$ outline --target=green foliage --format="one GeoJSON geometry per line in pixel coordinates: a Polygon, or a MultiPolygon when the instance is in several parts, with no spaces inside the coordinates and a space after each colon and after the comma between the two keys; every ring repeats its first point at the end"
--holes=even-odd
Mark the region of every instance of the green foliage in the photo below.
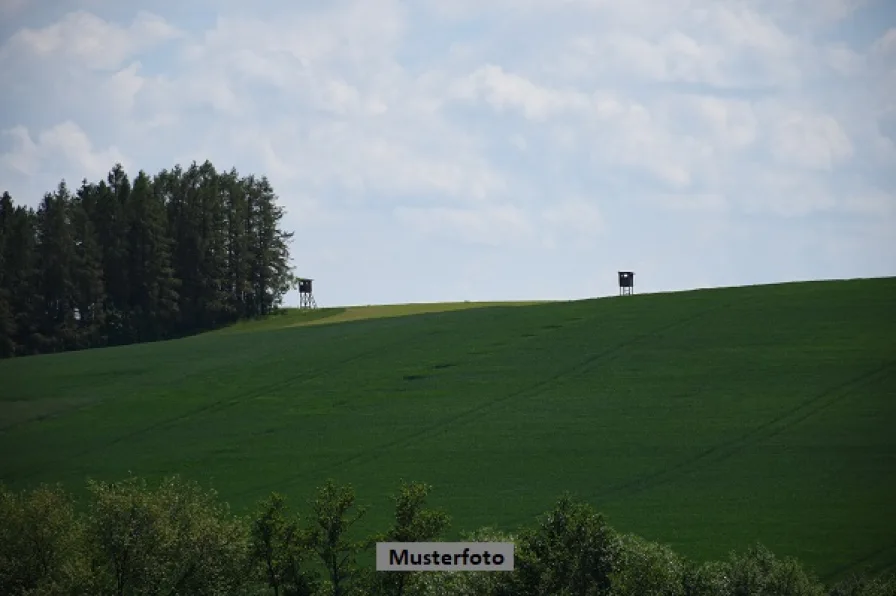
{"type": "MultiPolygon", "coordinates": [[[[450,518],[445,511],[425,508],[426,500],[433,487],[424,483],[414,482],[408,483],[402,482],[397,494],[392,497],[394,504],[394,521],[391,529],[375,539],[384,542],[421,542],[436,541],[449,526],[450,518]]],[[[375,575],[374,586],[376,593],[391,596],[402,596],[408,594],[421,579],[421,574],[409,572],[382,572],[375,575]]]]}
{"type": "Polygon", "coordinates": [[[727,578],[727,568],[724,563],[712,561],[700,564],[685,560],[681,580],[684,596],[716,596],[725,594],[727,578]]]}
{"type": "Polygon", "coordinates": [[[313,544],[312,537],[309,531],[302,528],[298,518],[290,519],[284,497],[275,492],[266,500],[260,504],[257,513],[253,516],[251,536],[251,556],[260,575],[276,596],[309,596],[316,593],[320,585],[318,577],[308,569],[308,560],[313,544]]]}
{"type": "Polygon", "coordinates": [[[367,512],[367,507],[356,507],[356,497],[354,489],[350,486],[339,486],[331,479],[320,489],[311,504],[313,512],[310,539],[311,546],[322,562],[329,581],[332,596],[343,596],[349,593],[353,587],[351,581],[357,569],[357,555],[371,545],[371,540],[353,540],[349,532],[367,512]]]}
{"type": "Polygon", "coordinates": [[[395,497],[394,525],[367,540],[355,541],[348,536],[365,509],[356,507],[354,489],[330,481],[316,492],[310,527],[303,527],[300,518],[289,513],[284,496],[273,492],[249,518],[235,517],[213,491],[171,476],[153,487],[133,476],[119,483],[90,482],[86,509],[77,514],[75,504],[61,487],[42,486],[17,494],[0,485],[0,593],[11,596],[133,596],[152,595],[315,596],[335,594],[363,594],[371,596],[501,596],[513,594],[695,596],[894,596],[896,585],[891,576],[854,575],[827,590],[793,559],[776,557],[759,544],[722,562],[693,563],[664,546],[633,535],[619,535],[588,505],[565,496],[537,524],[515,536],[488,527],[460,536],[466,542],[514,542],[516,547],[514,572],[475,572],[375,573],[354,559],[373,541],[434,541],[449,523],[446,513],[424,507],[430,488],[423,483],[402,483],[395,497]],[[321,570],[330,581],[320,581],[321,570]]]}
{"type": "Polygon", "coordinates": [[[149,489],[144,481],[133,478],[117,483],[91,482],[87,534],[90,546],[95,553],[105,581],[104,588],[115,594],[176,594],[219,595],[234,594],[243,587],[249,567],[246,527],[240,520],[230,515],[226,506],[219,503],[213,491],[204,491],[195,484],[182,481],[175,477],[164,480],[157,489],[149,489]]]}
{"type": "Polygon", "coordinates": [[[885,576],[875,577],[865,575],[853,574],[840,582],[831,589],[829,596],[896,596],[896,576],[889,574],[885,576]]]}
{"type": "MultiPolygon", "coordinates": [[[[480,572],[432,572],[420,573],[410,594],[414,596],[476,596],[498,594],[504,594],[511,584],[511,572],[480,572]]],[[[466,532],[461,535],[462,541],[475,542],[516,542],[515,536],[492,528],[487,527],[471,532],[466,532]]]]}
{"type": "Polygon", "coordinates": [[[822,587],[802,569],[798,562],[792,559],[778,559],[765,547],[758,545],[741,554],[732,554],[726,570],[727,578],[725,594],[732,596],[820,596],[824,593],[822,587]]]}
{"type": "Polygon", "coordinates": [[[291,279],[288,247],[292,234],[279,229],[284,213],[267,178],[241,177],[234,171],[219,174],[210,162],[163,171],[153,178],[140,170],[132,184],[122,166],[116,163],[105,180],[95,184],[85,181],[74,197],[63,180],[55,192],[46,194],[36,212],[15,207],[7,192],[0,201],[0,358],[22,354],[60,351],[155,340],[211,329],[237,320],[267,314],[280,304],[291,279]]]}
{"type": "Polygon", "coordinates": [[[507,585],[500,593],[526,595],[555,594],[559,596],[595,596],[609,593],[612,583],[612,577],[619,564],[622,551],[621,539],[606,523],[602,515],[593,510],[587,503],[575,501],[568,495],[564,495],[535,529],[522,532],[519,539],[515,556],[515,571],[507,585]]]}
{"type": "Polygon", "coordinates": [[[89,583],[82,573],[84,569],[80,550],[81,528],[75,516],[71,501],[61,487],[42,486],[28,492],[13,493],[0,485],[0,594],[15,596],[27,594],[48,594],[61,593],[89,583]]]}
{"type": "Polygon", "coordinates": [[[621,548],[615,570],[612,574],[612,595],[617,596],[684,596],[691,593],[687,591],[685,582],[686,562],[667,546],[647,541],[640,537],[632,535],[621,536],[621,548]]]}

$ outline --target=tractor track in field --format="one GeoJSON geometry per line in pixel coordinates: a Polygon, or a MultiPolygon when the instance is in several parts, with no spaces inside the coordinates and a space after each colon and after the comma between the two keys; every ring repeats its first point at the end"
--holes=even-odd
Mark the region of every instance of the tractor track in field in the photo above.
{"type": "MultiPolygon", "coordinates": [[[[197,416],[218,413],[247,400],[281,388],[318,379],[334,372],[351,363],[388,350],[392,347],[400,345],[409,341],[408,336],[401,336],[394,341],[378,345],[349,357],[329,363],[322,367],[287,377],[235,397],[218,400],[169,418],[158,421],[152,424],[118,436],[100,445],[92,446],[69,455],[55,463],[60,463],[114,447],[116,445],[157,431],[166,429],[197,416]]],[[[39,474],[40,470],[33,470],[19,476],[25,480],[39,474]]],[[[423,333],[432,333],[430,329],[423,333]]],[[[412,333],[411,337],[420,334],[412,333]]]]}
{"type": "MultiPolygon", "coordinates": [[[[170,418],[165,419],[117,437],[100,445],[93,446],[66,456],[63,461],[67,461],[99,451],[109,449],[120,443],[157,431],[169,428],[193,417],[222,411],[247,400],[295,383],[299,384],[319,378],[339,368],[358,360],[380,352],[390,346],[402,343],[407,338],[402,338],[385,346],[380,345],[335,362],[331,363],[324,367],[299,373],[269,384],[233,398],[214,401],[208,404],[170,418]]],[[[21,477],[25,479],[40,474],[39,469],[21,477]]]]}
{"type": "MultiPolygon", "coordinates": [[[[857,572],[860,573],[864,570],[862,568],[867,566],[868,562],[873,561],[883,554],[893,551],[895,557],[890,557],[891,562],[896,556],[896,540],[870,552],[866,552],[850,562],[830,572],[821,579],[828,582],[832,578],[844,576],[848,574],[857,572]]],[[[873,573],[881,570],[872,568],[873,573]]]]}
{"type": "Polygon", "coordinates": [[[372,462],[380,458],[384,452],[411,444],[427,436],[504,406],[515,398],[532,394],[565,378],[578,374],[596,362],[611,358],[621,353],[628,348],[667,332],[728,308],[731,304],[725,303],[711,309],[704,309],[604,350],[591,355],[570,367],[533,384],[459,413],[445,418],[411,433],[342,459],[337,462],[322,466],[306,469],[299,473],[279,478],[275,481],[261,486],[255,486],[239,492],[233,496],[240,497],[276,486],[284,488],[296,481],[312,474],[330,473],[347,465],[372,462]]]}
{"type": "Polygon", "coordinates": [[[896,363],[891,360],[823,391],[782,413],[733,440],[707,448],[694,456],[662,470],[632,480],[612,488],[593,497],[603,503],[630,497],[639,493],[674,481],[682,476],[710,465],[725,461],[760,441],[774,437],[792,428],[817,413],[854,394],[854,389],[885,375],[896,363]]]}
{"type": "MultiPolygon", "coordinates": [[[[887,373],[895,365],[896,361],[888,361],[883,364],[831,387],[819,393],[733,440],[712,446],[701,451],[695,455],[659,471],[646,474],[608,489],[601,493],[581,496],[600,505],[627,498],[674,481],[689,473],[702,469],[709,465],[725,461],[760,441],[777,436],[817,413],[854,394],[854,389],[887,373]]],[[[510,525],[522,523],[537,516],[540,512],[536,512],[531,515],[521,516],[511,521],[510,525]]]]}

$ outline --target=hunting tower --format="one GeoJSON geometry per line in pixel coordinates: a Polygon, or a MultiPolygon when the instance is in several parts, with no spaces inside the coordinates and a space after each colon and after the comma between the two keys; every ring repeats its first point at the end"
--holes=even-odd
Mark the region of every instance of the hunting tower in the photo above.
{"type": "Polygon", "coordinates": [[[634,272],[624,271],[620,271],[618,274],[620,293],[620,295],[632,295],[634,282],[634,272]]]}
{"type": "Polygon", "coordinates": [[[297,279],[300,299],[299,309],[313,309],[317,307],[312,291],[312,279],[302,278],[297,279]]]}

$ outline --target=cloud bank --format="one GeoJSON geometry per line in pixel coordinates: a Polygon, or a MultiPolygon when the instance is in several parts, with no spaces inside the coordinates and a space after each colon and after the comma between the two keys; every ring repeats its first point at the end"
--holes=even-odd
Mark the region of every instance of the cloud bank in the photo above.
{"type": "Polygon", "coordinates": [[[604,2],[600,0],[452,1],[342,0],[326,3],[269,2],[261,10],[234,2],[196,2],[190,11],[168,0],[139,8],[101,0],[46,4],[7,1],[0,56],[5,85],[0,126],[0,179],[17,201],[33,205],[61,180],[97,179],[119,161],[132,173],[210,159],[218,168],[268,175],[286,207],[297,271],[318,280],[319,305],[450,300],[569,299],[614,294],[617,269],[636,270],[636,292],[793,280],[896,274],[896,13],[884,0],[722,0],[604,2]]]}

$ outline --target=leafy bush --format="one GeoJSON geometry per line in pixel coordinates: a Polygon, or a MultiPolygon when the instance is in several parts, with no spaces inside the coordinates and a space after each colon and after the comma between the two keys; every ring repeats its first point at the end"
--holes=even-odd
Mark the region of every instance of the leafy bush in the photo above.
{"type": "Polygon", "coordinates": [[[354,489],[329,481],[316,492],[307,521],[289,513],[283,496],[273,493],[248,518],[235,517],[213,492],[174,476],[153,487],[134,477],[115,483],[90,482],[86,507],[79,515],[71,498],[59,487],[44,486],[16,494],[0,485],[0,594],[11,596],[140,596],[145,595],[322,596],[374,595],[392,596],[497,596],[550,594],[557,596],[896,596],[896,579],[855,575],[827,589],[791,558],[778,558],[760,544],[720,562],[694,563],[683,558],[666,546],[614,531],[594,508],[565,496],[533,527],[512,535],[488,528],[462,535],[464,541],[513,542],[516,547],[514,572],[379,572],[359,566],[356,558],[376,541],[417,542],[438,540],[449,525],[447,513],[425,507],[431,487],[420,483],[402,483],[393,499],[395,519],[389,529],[364,539],[352,535],[366,508],[357,506],[354,489]]]}
{"type": "Polygon", "coordinates": [[[612,575],[612,595],[617,596],[682,596],[686,595],[684,578],[686,565],[684,560],[666,546],[650,542],[633,535],[624,535],[621,540],[621,548],[616,570],[612,575]]]}
{"type": "Polygon", "coordinates": [[[503,586],[498,587],[497,594],[532,595],[553,594],[559,596],[596,596],[610,593],[612,577],[620,562],[621,550],[621,539],[606,523],[602,515],[593,510],[590,505],[574,501],[566,494],[534,529],[522,532],[516,544],[515,569],[503,586]]]}

